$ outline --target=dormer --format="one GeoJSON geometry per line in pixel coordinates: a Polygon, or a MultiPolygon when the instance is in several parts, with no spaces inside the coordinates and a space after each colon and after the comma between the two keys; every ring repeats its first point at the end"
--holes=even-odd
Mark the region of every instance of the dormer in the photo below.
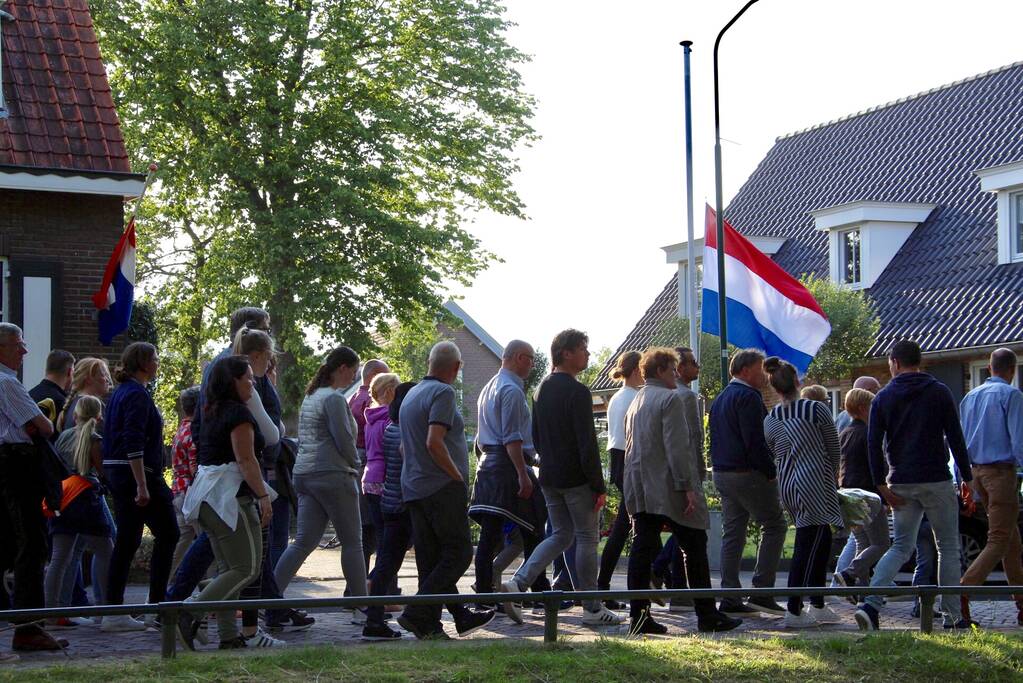
{"type": "Polygon", "coordinates": [[[811,211],[817,230],[829,233],[829,268],[831,281],[852,289],[871,288],[918,225],[923,222],[936,206],[932,204],[893,202],[856,201],[811,211]]]}
{"type": "MultiPolygon", "coordinates": [[[[688,287],[690,281],[688,260],[689,250],[687,241],[667,246],[661,248],[666,253],[666,262],[670,264],[677,264],[678,272],[677,280],[678,292],[678,313],[680,317],[690,319],[688,287]]],[[[760,236],[752,236],[742,235],[760,251],[768,256],[772,256],[778,252],[788,239],[784,237],[760,236]]],[[[702,284],[702,260],[704,252],[704,238],[694,239],[694,252],[695,260],[697,297],[693,297],[699,307],[698,294],[702,284]]]]}
{"type": "Polygon", "coordinates": [[[997,197],[998,264],[1023,262],[1023,161],[1020,161],[975,171],[980,180],[981,190],[987,192],[995,192],[997,197]]]}

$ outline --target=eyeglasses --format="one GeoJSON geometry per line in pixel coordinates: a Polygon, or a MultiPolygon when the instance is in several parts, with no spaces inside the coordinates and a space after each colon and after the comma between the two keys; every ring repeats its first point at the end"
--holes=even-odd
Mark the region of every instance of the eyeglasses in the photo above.
{"type": "Polygon", "coordinates": [[[14,346],[23,349],[27,350],[28,346],[26,342],[22,341],[16,342],[8,342],[0,343],[0,346],[14,346]]]}

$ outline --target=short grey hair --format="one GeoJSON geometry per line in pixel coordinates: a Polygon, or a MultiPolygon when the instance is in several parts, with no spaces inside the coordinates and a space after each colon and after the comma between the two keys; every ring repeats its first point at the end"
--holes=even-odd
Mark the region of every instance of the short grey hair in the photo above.
{"type": "Polygon", "coordinates": [[[514,339],[505,346],[503,353],[503,359],[508,360],[512,359],[520,353],[528,353],[533,351],[533,346],[524,341],[518,339],[514,339]]]}
{"type": "Polygon", "coordinates": [[[371,359],[364,364],[362,370],[362,376],[363,384],[368,385],[375,375],[382,373],[389,372],[389,367],[385,362],[379,359],[371,359]]]}
{"type": "Polygon", "coordinates": [[[431,371],[438,370],[447,370],[456,363],[461,361],[461,353],[459,348],[454,342],[448,341],[441,341],[434,345],[431,350],[429,356],[429,367],[431,371]]]}
{"type": "Polygon", "coordinates": [[[23,332],[21,328],[14,324],[10,323],[0,323],[0,342],[8,342],[15,339],[23,338],[23,332]]]}
{"type": "Polygon", "coordinates": [[[740,350],[733,354],[729,364],[729,372],[730,376],[735,377],[743,372],[747,367],[756,365],[758,362],[762,362],[766,360],[765,355],[761,350],[753,348],[740,350]]]}

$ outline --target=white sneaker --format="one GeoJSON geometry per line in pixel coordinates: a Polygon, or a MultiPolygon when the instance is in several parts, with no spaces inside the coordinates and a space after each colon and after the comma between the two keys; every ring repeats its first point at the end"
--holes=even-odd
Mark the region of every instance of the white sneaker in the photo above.
{"type": "Polygon", "coordinates": [[[144,622],[135,619],[129,615],[109,615],[103,617],[102,623],[100,627],[102,632],[122,632],[145,631],[147,627],[144,622]]]}
{"type": "Polygon", "coordinates": [[[353,610],[351,618],[350,623],[354,625],[358,625],[362,626],[366,624],[367,620],[367,616],[365,611],[362,608],[353,610]]]}
{"type": "Polygon", "coordinates": [[[786,611],[784,618],[784,626],[787,628],[809,628],[819,625],[816,620],[807,610],[803,610],[799,615],[794,615],[790,612],[786,611]]]}
{"type": "MultiPolygon", "coordinates": [[[[503,603],[504,610],[504,614],[518,624],[523,624],[522,609],[520,603],[510,602],[503,603]]],[[[505,582],[501,586],[501,592],[518,593],[522,591],[513,579],[505,582]]]]}
{"type": "Polygon", "coordinates": [[[602,604],[597,611],[591,612],[584,608],[583,612],[582,623],[585,625],[608,626],[621,624],[624,620],[622,616],[605,608],[602,604]]]}
{"type": "Polygon", "coordinates": [[[285,641],[275,638],[266,633],[261,627],[257,627],[256,633],[251,636],[243,636],[247,647],[264,648],[278,648],[288,646],[285,641]]]}
{"type": "Polygon", "coordinates": [[[826,606],[822,608],[817,608],[811,605],[807,608],[806,613],[813,617],[815,621],[821,624],[832,624],[841,623],[841,619],[839,615],[833,611],[830,607],[826,606]]]}
{"type": "Polygon", "coordinates": [[[95,624],[92,618],[76,617],[70,617],[69,620],[79,626],[91,626],[95,624]]]}

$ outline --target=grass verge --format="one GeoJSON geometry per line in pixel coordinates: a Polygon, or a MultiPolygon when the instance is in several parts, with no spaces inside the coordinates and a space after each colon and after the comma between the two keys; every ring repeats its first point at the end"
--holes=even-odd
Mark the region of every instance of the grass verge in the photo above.
{"type": "Polygon", "coordinates": [[[741,681],[933,681],[938,680],[1003,681],[1023,679],[1023,634],[978,632],[964,635],[877,634],[868,636],[842,635],[817,638],[717,639],[694,637],[642,641],[613,638],[578,644],[569,642],[549,648],[534,642],[407,643],[356,647],[316,647],[237,654],[187,654],[167,662],[154,658],[124,662],[94,662],[37,669],[0,669],[0,679],[27,683],[33,681],[149,681],[153,680],[294,682],[335,681],[665,681],[688,680],[741,681]]]}

